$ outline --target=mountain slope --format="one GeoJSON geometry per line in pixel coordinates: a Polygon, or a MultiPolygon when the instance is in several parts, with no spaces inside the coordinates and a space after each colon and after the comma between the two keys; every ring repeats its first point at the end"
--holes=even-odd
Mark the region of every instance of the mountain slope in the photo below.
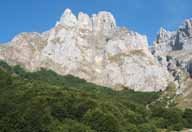
{"type": "Polygon", "coordinates": [[[166,31],[165,29],[161,29],[159,35],[158,35],[153,47],[152,48],[152,52],[157,59],[163,67],[167,68],[171,74],[172,74],[176,81],[175,82],[177,85],[177,93],[180,95],[177,95],[176,100],[178,104],[179,107],[184,108],[188,107],[191,108],[192,106],[191,101],[192,103],[192,87],[191,83],[192,71],[192,50],[191,52],[192,46],[192,19],[187,19],[189,20],[185,20],[184,24],[177,29],[176,31],[172,32],[166,31]]]}
{"type": "Polygon", "coordinates": [[[188,117],[192,116],[192,111],[190,110],[182,111],[174,107],[168,109],[160,106],[154,106],[147,110],[145,106],[158,98],[160,93],[150,92],[136,92],[128,90],[120,91],[114,91],[108,88],[105,88],[94,84],[88,83],[84,80],[79,79],[72,76],[61,76],[50,70],[42,70],[33,73],[27,72],[18,66],[12,67],[1,61],[0,66],[0,131],[11,132],[19,131],[20,132],[62,132],[64,131],[77,132],[137,132],[150,131],[155,132],[159,129],[181,130],[184,127],[190,127],[191,120],[188,117]]]}

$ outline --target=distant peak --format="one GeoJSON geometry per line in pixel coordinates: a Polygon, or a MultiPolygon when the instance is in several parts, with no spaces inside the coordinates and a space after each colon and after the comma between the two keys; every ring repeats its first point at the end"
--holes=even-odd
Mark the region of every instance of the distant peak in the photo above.
{"type": "Polygon", "coordinates": [[[181,24],[178,29],[183,29],[190,26],[191,24],[192,26],[192,18],[188,19],[185,19],[183,23],[182,22],[182,26],[181,24]]]}
{"type": "Polygon", "coordinates": [[[178,32],[182,32],[183,36],[186,37],[192,37],[192,19],[186,19],[183,24],[179,27],[178,32]]]}
{"type": "Polygon", "coordinates": [[[71,10],[72,9],[67,8],[67,10],[66,8],[62,16],[61,15],[61,20],[64,16],[65,17],[75,16],[71,10]]]}
{"type": "Polygon", "coordinates": [[[68,27],[72,27],[76,25],[77,23],[77,19],[75,15],[73,14],[71,10],[67,8],[64,12],[61,18],[60,19],[59,24],[61,24],[68,27]]]}
{"type": "Polygon", "coordinates": [[[184,23],[184,26],[188,29],[192,29],[192,19],[186,19],[184,23]]]}
{"type": "Polygon", "coordinates": [[[66,10],[65,8],[64,15],[71,14],[72,14],[72,13],[71,9],[67,8],[66,10]]]}
{"type": "Polygon", "coordinates": [[[83,29],[88,30],[99,33],[99,32],[104,34],[106,36],[111,36],[114,32],[116,29],[116,22],[114,16],[109,12],[105,11],[101,11],[96,14],[94,14],[90,16],[88,14],[81,12],[77,15],[79,16],[75,16],[70,9],[67,8],[64,12],[59,22],[56,23],[59,24],[65,27],[75,28],[79,29],[83,29]]]}
{"type": "Polygon", "coordinates": [[[163,27],[160,27],[160,33],[163,33],[168,31],[163,27]]]}
{"type": "Polygon", "coordinates": [[[116,21],[114,17],[111,12],[104,11],[100,11],[97,15],[100,19],[102,19],[110,21],[114,24],[115,27],[116,25],[116,21]]]}
{"type": "Polygon", "coordinates": [[[161,27],[156,39],[156,42],[159,43],[163,42],[169,39],[170,39],[171,35],[172,37],[173,32],[167,31],[165,28],[161,27]]]}
{"type": "Polygon", "coordinates": [[[188,19],[187,18],[184,22],[184,24],[192,24],[192,18],[188,19]]]}

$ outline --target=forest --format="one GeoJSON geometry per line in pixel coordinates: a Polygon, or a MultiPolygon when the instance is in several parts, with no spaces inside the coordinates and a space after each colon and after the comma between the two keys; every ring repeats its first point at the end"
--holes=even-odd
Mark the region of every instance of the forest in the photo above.
{"type": "Polygon", "coordinates": [[[29,72],[20,66],[19,65],[11,66],[1,60],[0,65],[0,132],[146,132],[179,131],[185,128],[192,128],[192,109],[187,109],[183,110],[179,109],[174,105],[170,107],[166,107],[160,103],[151,104],[161,96],[162,92],[138,92],[124,88],[126,89],[119,91],[114,91],[107,87],[102,87],[71,75],[61,76],[50,70],[47,70],[42,68],[35,72],[29,72]]]}

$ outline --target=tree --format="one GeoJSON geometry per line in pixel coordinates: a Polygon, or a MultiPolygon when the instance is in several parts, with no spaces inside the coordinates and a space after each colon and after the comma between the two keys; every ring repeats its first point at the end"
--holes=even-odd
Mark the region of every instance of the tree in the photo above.
{"type": "Polygon", "coordinates": [[[186,120],[185,127],[190,128],[192,128],[192,109],[185,109],[183,116],[184,119],[186,120]]]}
{"type": "Polygon", "coordinates": [[[143,124],[139,125],[139,127],[138,127],[140,132],[157,132],[157,128],[152,124],[148,123],[143,124]]]}
{"type": "Polygon", "coordinates": [[[125,129],[125,132],[139,132],[139,131],[136,126],[137,125],[132,124],[128,124],[125,129]]]}
{"type": "Polygon", "coordinates": [[[82,123],[80,123],[74,120],[68,119],[67,119],[62,122],[60,122],[56,120],[53,122],[49,128],[49,132],[97,132],[93,130],[89,127],[82,123]]]}
{"type": "Polygon", "coordinates": [[[156,126],[158,128],[167,128],[167,122],[169,121],[161,117],[157,117],[152,119],[151,120],[150,122],[156,126]]]}
{"type": "Polygon", "coordinates": [[[12,80],[11,76],[2,70],[0,68],[0,88],[6,88],[11,86],[12,84],[12,80]]]}
{"type": "Polygon", "coordinates": [[[84,118],[84,122],[93,129],[97,131],[98,132],[119,132],[119,124],[117,120],[116,120],[114,116],[113,116],[108,113],[104,113],[101,111],[97,109],[95,110],[94,110],[87,112],[84,118]]]}

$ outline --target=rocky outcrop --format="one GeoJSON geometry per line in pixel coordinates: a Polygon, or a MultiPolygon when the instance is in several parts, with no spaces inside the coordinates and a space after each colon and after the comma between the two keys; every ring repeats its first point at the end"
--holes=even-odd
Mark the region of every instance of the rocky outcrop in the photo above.
{"type": "MultiPolygon", "coordinates": [[[[178,102],[176,102],[180,105],[184,104],[186,97],[191,96],[191,88],[192,68],[192,19],[187,19],[189,20],[185,20],[184,24],[177,29],[176,31],[172,32],[166,31],[165,29],[161,28],[156,40],[155,41],[153,46],[151,49],[152,53],[157,59],[163,67],[167,68],[168,71],[172,74],[177,87],[177,98],[182,98],[183,100],[184,101],[178,102]]],[[[192,101],[191,99],[186,99],[190,102],[192,101]]],[[[181,99],[176,99],[179,100],[181,99]]]]}
{"type": "Polygon", "coordinates": [[[153,45],[153,52],[159,53],[160,52],[178,51],[179,50],[191,50],[192,48],[192,19],[187,19],[189,20],[185,20],[184,24],[178,28],[178,30],[174,32],[170,32],[165,30],[166,29],[161,28],[156,40],[153,45]]]}
{"type": "Polygon", "coordinates": [[[176,62],[182,69],[187,71],[189,66],[188,66],[192,59],[192,51],[191,53],[192,47],[192,19],[187,19],[189,20],[185,20],[184,24],[177,29],[179,30],[172,32],[166,31],[165,29],[161,28],[160,32],[157,37],[151,50],[154,55],[158,58],[160,55],[161,57],[162,58],[167,56],[168,58],[169,56],[175,60],[175,64],[176,62]]]}
{"type": "Polygon", "coordinates": [[[164,90],[166,87],[170,78],[168,72],[158,64],[148,49],[148,45],[147,38],[135,32],[127,30],[126,28],[121,28],[116,26],[116,22],[112,14],[108,12],[100,12],[97,14],[90,16],[81,12],[77,18],[68,8],[57,23],[54,28],[44,33],[23,33],[17,36],[10,42],[0,47],[0,59],[4,60],[11,64],[19,64],[32,71],[37,70],[41,67],[51,69],[62,75],[71,74],[87,80],[88,81],[98,84],[112,87],[117,90],[121,89],[123,87],[131,88],[137,91],[155,91],[164,90]]]}

